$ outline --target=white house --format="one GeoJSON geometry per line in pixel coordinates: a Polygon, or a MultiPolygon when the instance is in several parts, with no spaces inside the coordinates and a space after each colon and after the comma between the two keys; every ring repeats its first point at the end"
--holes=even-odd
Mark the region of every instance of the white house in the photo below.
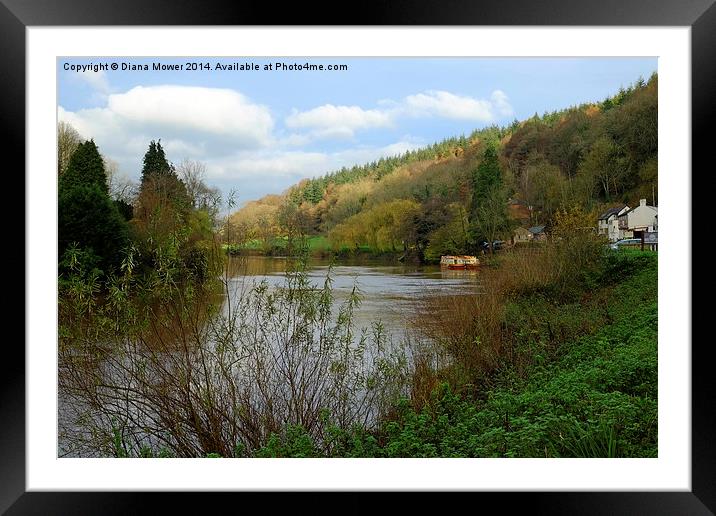
{"type": "Polygon", "coordinates": [[[623,204],[618,206],[611,208],[600,215],[598,219],[598,233],[607,236],[608,239],[613,242],[618,240],[624,237],[619,228],[619,216],[623,214],[630,209],[628,205],[623,204]]]}
{"type": "Polygon", "coordinates": [[[623,234],[622,238],[640,238],[644,231],[652,232],[657,230],[658,218],[657,219],[658,211],[657,207],[646,205],[646,199],[640,199],[640,205],[626,211],[618,216],[618,224],[620,232],[623,234]]]}

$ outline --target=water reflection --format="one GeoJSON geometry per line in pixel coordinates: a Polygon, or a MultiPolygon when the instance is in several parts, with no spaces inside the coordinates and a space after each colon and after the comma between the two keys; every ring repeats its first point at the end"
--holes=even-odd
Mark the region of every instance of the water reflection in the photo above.
{"type": "MultiPolygon", "coordinates": [[[[369,328],[373,322],[381,321],[390,333],[402,332],[410,327],[410,317],[415,311],[415,303],[428,296],[443,295],[463,295],[476,292],[479,285],[479,270],[456,270],[442,269],[438,266],[388,263],[372,260],[343,261],[332,264],[326,259],[312,259],[308,264],[307,276],[315,289],[323,287],[326,277],[330,273],[336,305],[346,300],[355,287],[361,299],[361,304],[355,314],[355,323],[358,328],[369,328]]],[[[287,268],[291,266],[289,259],[280,257],[231,257],[228,266],[230,281],[235,287],[229,291],[241,292],[247,285],[264,281],[271,287],[280,287],[284,281],[287,268]]]]}

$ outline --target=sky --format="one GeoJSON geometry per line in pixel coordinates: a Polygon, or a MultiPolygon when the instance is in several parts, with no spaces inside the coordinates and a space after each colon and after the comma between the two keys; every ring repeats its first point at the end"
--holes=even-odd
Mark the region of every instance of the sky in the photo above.
{"type": "Polygon", "coordinates": [[[186,159],[202,162],[206,167],[205,183],[219,188],[226,197],[233,190],[239,205],[271,193],[280,193],[301,179],[395,155],[494,124],[502,126],[540,114],[606,98],[642,77],[646,79],[657,70],[657,57],[623,58],[329,58],[97,58],[58,58],[58,120],[69,122],[85,139],[93,138],[101,153],[116,164],[119,175],[138,181],[149,141],[160,139],[170,162],[177,164],[186,159]],[[324,70],[297,68],[305,64],[323,66],[324,70]],[[329,71],[328,65],[346,65],[329,71]],[[155,63],[165,69],[153,70],[155,63]]]}

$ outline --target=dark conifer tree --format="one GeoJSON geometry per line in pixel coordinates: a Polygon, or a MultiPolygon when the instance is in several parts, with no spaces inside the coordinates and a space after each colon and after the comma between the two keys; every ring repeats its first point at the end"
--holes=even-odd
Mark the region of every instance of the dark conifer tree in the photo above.
{"type": "Polygon", "coordinates": [[[108,193],[107,177],[104,168],[104,162],[93,139],[79,144],[71,156],[65,173],[61,176],[59,184],[64,186],[79,185],[94,185],[107,195],[108,193]]]}
{"type": "Polygon", "coordinates": [[[88,257],[93,266],[107,272],[121,262],[121,249],[128,243],[128,228],[126,222],[109,196],[103,160],[94,142],[91,140],[78,146],[70,159],[66,172],[59,178],[58,193],[58,248],[61,265],[68,247],[73,246],[82,251],[83,256],[88,257]]]}
{"type": "Polygon", "coordinates": [[[489,196],[492,190],[501,186],[502,180],[500,166],[496,150],[494,146],[488,146],[484,153],[482,160],[473,174],[473,207],[475,207],[483,200],[489,196]]]}
{"type": "Polygon", "coordinates": [[[161,140],[156,141],[152,140],[146,153],[143,160],[143,167],[141,175],[141,183],[145,184],[148,178],[153,174],[160,175],[167,175],[175,173],[174,172],[173,168],[166,159],[165,153],[161,145],[161,140]]]}

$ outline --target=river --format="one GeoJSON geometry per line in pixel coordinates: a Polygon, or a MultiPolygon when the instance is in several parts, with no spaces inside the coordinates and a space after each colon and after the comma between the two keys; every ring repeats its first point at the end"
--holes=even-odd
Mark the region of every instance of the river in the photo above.
{"type": "MultiPolygon", "coordinates": [[[[372,323],[380,321],[390,336],[399,338],[406,330],[412,327],[411,318],[415,313],[416,304],[426,297],[438,295],[465,295],[475,293],[479,287],[479,270],[448,270],[436,265],[398,264],[377,260],[344,260],[331,264],[328,259],[311,258],[308,263],[308,276],[316,289],[322,287],[330,269],[336,307],[347,299],[355,286],[361,301],[354,318],[356,328],[369,328],[372,323]]],[[[232,257],[228,269],[231,280],[234,284],[258,283],[265,280],[269,286],[277,287],[284,283],[288,258],[250,256],[246,257],[232,257]]]]}

